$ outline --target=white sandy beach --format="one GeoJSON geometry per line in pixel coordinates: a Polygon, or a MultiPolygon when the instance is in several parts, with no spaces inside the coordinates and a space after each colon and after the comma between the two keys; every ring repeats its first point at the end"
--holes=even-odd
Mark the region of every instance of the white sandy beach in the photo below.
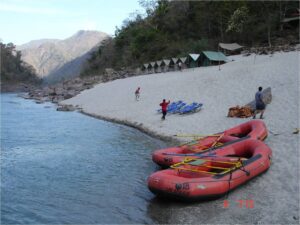
{"type": "MultiPolygon", "coordinates": [[[[223,200],[219,200],[205,203],[194,204],[184,207],[179,207],[174,212],[174,221],[170,218],[169,222],[182,223],[299,223],[299,134],[293,134],[294,129],[299,127],[299,51],[293,52],[278,52],[273,55],[253,55],[246,57],[240,55],[229,57],[232,61],[222,65],[220,72],[217,66],[203,67],[175,72],[161,73],[127,78],[97,85],[92,89],[84,91],[75,97],[61,102],[67,104],[77,105],[82,108],[85,113],[137,126],[153,134],[166,137],[172,137],[176,134],[210,134],[222,131],[251,119],[226,118],[229,107],[238,105],[242,106],[253,100],[256,91],[260,85],[264,88],[271,87],[273,98],[271,103],[267,107],[264,120],[270,132],[266,142],[273,150],[273,164],[268,172],[231,193],[228,200],[233,201],[240,199],[253,199],[255,203],[254,209],[241,209],[236,206],[227,209],[223,209],[223,200]],[[201,111],[190,115],[174,115],[168,114],[165,121],[161,121],[161,115],[155,111],[159,108],[159,104],[163,98],[173,101],[182,100],[187,103],[200,102],[204,104],[201,111]],[[141,87],[141,97],[139,101],[135,100],[134,92],[137,87],[141,87]],[[215,210],[215,215],[212,211],[208,212],[208,208],[215,210]]],[[[148,156],[151,157],[151,149],[148,156]]]]}

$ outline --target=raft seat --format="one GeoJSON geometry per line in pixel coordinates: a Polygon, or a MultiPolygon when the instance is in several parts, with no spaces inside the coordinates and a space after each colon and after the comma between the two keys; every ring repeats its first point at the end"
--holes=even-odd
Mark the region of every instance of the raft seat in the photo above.
{"type": "Polygon", "coordinates": [[[222,175],[230,172],[243,166],[241,160],[236,161],[232,162],[228,161],[221,161],[205,159],[192,159],[186,158],[185,160],[179,163],[172,165],[171,168],[177,170],[179,174],[181,172],[203,173],[204,173],[212,175],[222,175]]]}

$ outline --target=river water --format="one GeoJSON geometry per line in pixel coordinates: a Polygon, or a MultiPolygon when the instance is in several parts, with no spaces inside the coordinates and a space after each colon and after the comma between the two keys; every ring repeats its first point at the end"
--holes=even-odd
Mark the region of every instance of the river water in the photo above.
{"type": "MultiPolygon", "coordinates": [[[[167,143],[156,140],[134,129],[124,126],[95,119],[76,112],[58,112],[52,104],[37,104],[33,101],[20,98],[13,94],[1,94],[1,224],[159,224],[278,224],[299,224],[299,199],[297,195],[299,188],[296,180],[292,180],[288,175],[282,176],[282,165],[275,155],[275,161],[268,172],[252,180],[223,198],[209,202],[183,203],[157,198],[147,189],[147,177],[153,172],[159,169],[151,160],[151,152],[156,149],[166,147],[167,143]],[[249,201],[253,202],[253,207],[246,207],[249,201]]],[[[265,141],[273,149],[283,151],[277,147],[281,143],[285,143],[287,138],[291,139],[289,143],[295,143],[296,136],[280,136],[275,138],[270,137],[265,141]]]]}
{"type": "Polygon", "coordinates": [[[153,200],[153,195],[147,188],[146,178],[157,168],[151,160],[151,152],[155,149],[162,147],[166,144],[131,128],[95,119],[76,112],[58,112],[52,104],[37,104],[33,101],[20,98],[13,94],[1,94],[1,224],[8,224],[51,224],[60,223],[85,224],[90,223],[153,223],[160,222],[150,216],[148,209],[153,200]]]}

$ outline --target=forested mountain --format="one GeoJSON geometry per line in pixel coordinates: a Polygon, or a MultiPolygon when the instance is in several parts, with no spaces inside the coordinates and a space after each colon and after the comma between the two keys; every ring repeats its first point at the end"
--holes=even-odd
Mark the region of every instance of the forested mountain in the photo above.
{"type": "Polygon", "coordinates": [[[151,1],[145,1],[141,0],[140,4],[146,8],[146,15],[137,14],[134,18],[127,19],[121,28],[116,29],[114,38],[107,39],[103,45],[92,55],[85,65],[81,75],[100,74],[107,68],[112,68],[116,69],[125,68],[133,68],[145,63],[166,58],[177,57],[185,55],[188,53],[198,53],[204,50],[217,50],[217,46],[219,42],[227,43],[236,42],[245,46],[270,46],[283,39],[289,42],[299,42],[299,25],[291,29],[285,29],[281,21],[285,16],[285,12],[291,8],[299,8],[299,1],[169,1],[165,0],[151,1]]]}
{"type": "Polygon", "coordinates": [[[39,81],[39,80],[36,75],[35,72],[34,68],[30,65],[21,60],[21,52],[16,50],[16,46],[12,43],[5,44],[1,43],[0,44],[0,48],[1,46],[0,53],[1,53],[0,60],[0,64],[1,72],[0,70],[1,78],[1,84],[8,83],[26,82],[27,84],[28,82],[35,83],[39,81]]]}

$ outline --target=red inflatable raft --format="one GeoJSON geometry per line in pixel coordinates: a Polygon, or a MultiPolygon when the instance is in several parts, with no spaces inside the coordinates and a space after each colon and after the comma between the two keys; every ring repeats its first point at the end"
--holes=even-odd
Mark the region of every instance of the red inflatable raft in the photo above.
{"type": "Polygon", "coordinates": [[[272,153],[271,149],[261,141],[248,138],[249,139],[240,140],[232,144],[202,154],[200,158],[187,158],[182,162],[175,164],[169,169],[156,172],[148,178],[148,187],[155,195],[190,201],[217,198],[224,195],[230,191],[267,170],[270,166],[270,164],[272,153]]]}
{"type": "Polygon", "coordinates": [[[159,165],[163,167],[168,167],[176,163],[181,162],[185,158],[185,154],[201,153],[206,151],[211,148],[221,146],[225,144],[229,144],[244,137],[248,137],[253,139],[264,140],[268,134],[266,126],[262,120],[252,120],[244,123],[220,133],[202,138],[190,144],[163,149],[157,150],[152,154],[152,160],[159,165]]]}

